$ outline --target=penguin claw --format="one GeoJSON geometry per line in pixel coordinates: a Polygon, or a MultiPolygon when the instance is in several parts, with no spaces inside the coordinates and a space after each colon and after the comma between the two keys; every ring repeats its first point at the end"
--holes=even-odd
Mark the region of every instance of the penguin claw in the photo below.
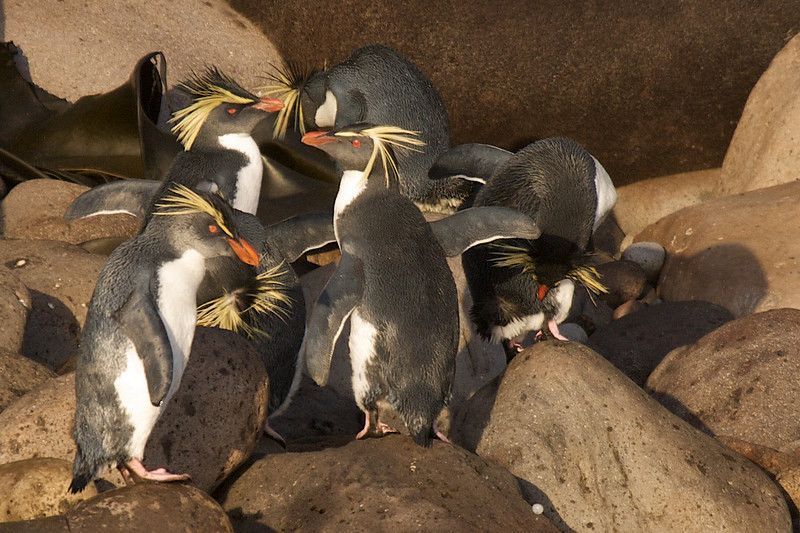
{"type": "Polygon", "coordinates": [[[269,437],[277,442],[285,449],[288,447],[286,441],[277,431],[270,427],[268,423],[264,426],[264,433],[269,437]]]}
{"type": "Polygon", "coordinates": [[[399,433],[399,431],[384,423],[379,421],[377,422],[375,428],[371,427],[369,414],[368,416],[367,414],[364,428],[357,434],[356,439],[358,440],[366,437],[379,438],[392,433],[399,433]]]}

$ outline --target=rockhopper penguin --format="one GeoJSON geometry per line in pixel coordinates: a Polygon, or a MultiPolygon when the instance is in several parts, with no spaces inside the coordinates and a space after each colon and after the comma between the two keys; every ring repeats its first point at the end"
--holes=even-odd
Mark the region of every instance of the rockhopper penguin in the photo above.
{"type": "Polygon", "coordinates": [[[175,182],[193,189],[219,192],[231,201],[234,208],[252,214],[256,213],[262,180],[263,164],[259,148],[251,135],[258,123],[284,106],[280,100],[255,96],[217,68],[209,68],[201,74],[194,74],[178,87],[191,98],[191,103],[173,114],[173,131],[184,148],[174,159],[166,176],[162,182],[150,180],[120,180],[94,187],[77,198],[70,206],[65,215],[67,222],[94,215],[124,212],[147,219],[155,201],[175,182]]]}
{"type": "Polygon", "coordinates": [[[81,340],[76,372],[76,408],[73,435],[77,448],[69,492],[77,493],[110,466],[117,466],[128,482],[135,477],[158,481],[186,480],[188,475],[172,474],[161,468],[148,472],[141,462],[147,440],[157,420],[178,388],[189,357],[197,319],[195,294],[205,273],[206,259],[228,255],[252,265],[258,264],[258,255],[238,233],[231,207],[215,194],[193,191],[183,186],[175,185],[157,205],[153,216],[140,234],[120,245],[110,256],[101,272],[91,300],[81,340]]]}
{"type": "Polygon", "coordinates": [[[399,173],[399,190],[425,211],[453,212],[472,194],[473,184],[462,177],[447,177],[435,180],[429,179],[428,172],[436,160],[451,147],[451,137],[449,121],[444,103],[435,87],[413,63],[392,47],[379,44],[374,44],[355,49],[347,59],[325,70],[310,74],[294,65],[289,65],[271,77],[275,84],[265,88],[284,100],[286,105],[280,114],[288,116],[277,121],[276,135],[280,136],[289,123],[311,130],[331,128],[337,130],[356,123],[391,124],[417,133],[426,148],[396,154],[399,173]]]}
{"type": "Polygon", "coordinates": [[[468,209],[429,225],[418,208],[400,192],[393,149],[416,149],[421,143],[412,133],[396,127],[358,124],[329,132],[310,132],[302,140],[329,153],[341,168],[340,186],[334,208],[334,230],[342,254],[340,263],[313,308],[304,342],[305,360],[311,377],[320,385],[327,383],[334,346],[346,321],[350,319],[349,343],[353,390],[357,404],[366,415],[364,428],[357,437],[378,436],[395,431],[380,421],[378,408],[388,403],[401,416],[415,442],[424,446],[430,445],[431,430],[443,439],[433,422],[450,399],[459,333],[457,289],[446,259],[475,244],[509,236],[537,237],[540,233],[531,220],[517,211],[500,208],[468,209]]]}
{"type": "Polygon", "coordinates": [[[471,316],[477,332],[485,339],[503,343],[508,361],[522,349],[516,339],[530,331],[540,331],[546,328],[556,339],[565,340],[557,327],[568,315],[576,283],[581,283],[592,292],[606,292],[596,272],[589,263],[587,254],[592,231],[613,205],[616,195],[604,169],[578,142],[564,138],[548,138],[536,142],[511,155],[496,169],[476,196],[475,206],[505,206],[528,214],[543,232],[537,240],[511,240],[478,246],[462,254],[462,263],[473,300],[471,316]]]}

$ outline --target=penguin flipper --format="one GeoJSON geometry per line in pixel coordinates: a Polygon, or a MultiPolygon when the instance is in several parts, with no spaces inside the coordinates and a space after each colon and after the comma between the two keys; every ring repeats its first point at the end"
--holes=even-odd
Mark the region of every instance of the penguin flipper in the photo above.
{"type": "Polygon", "coordinates": [[[166,396],[172,381],[173,357],[172,349],[165,326],[161,320],[157,305],[149,289],[149,280],[142,279],[136,288],[116,314],[116,319],[123,334],[131,340],[138,354],[142,361],[147,381],[151,404],[159,407],[166,396]]]}
{"type": "Polygon", "coordinates": [[[305,360],[310,375],[318,385],[323,386],[327,383],[335,344],[347,320],[361,299],[363,287],[363,271],[360,261],[351,254],[343,253],[339,265],[315,304],[308,324],[304,341],[305,360]]]}
{"type": "Polygon", "coordinates": [[[69,222],[99,214],[120,213],[127,213],[140,218],[144,218],[146,212],[153,200],[162,182],[153,180],[134,179],[115,181],[99,185],[88,190],[76,198],[65,212],[64,220],[69,222]]]}
{"type": "Polygon", "coordinates": [[[508,151],[491,145],[479,143],[466,143],[452,148],[440,156],[429,171],[429,178],[434,179],[458,175],[466,179],[472,178],[485,183],[498,167],[507,161],[513,154],[508,151]]]}
{"type": "Polygon", "coordinates": [[[473,246],[499,239],[515,238],[534,239],[540,237],[541,231],[533,220],[522,212],[514,209],[496,206],[468,208],[442,219],[430,223],[431,228],[449,258],[456,256],[473,246]]]}
{"type": "Polygon", "coordinates": [[[271,238],[288,262],[293,262],[300,258],[304,253],[336,241],[333,225],[333,213],[328,211],[297,215],[269,226],[271,238]]]}

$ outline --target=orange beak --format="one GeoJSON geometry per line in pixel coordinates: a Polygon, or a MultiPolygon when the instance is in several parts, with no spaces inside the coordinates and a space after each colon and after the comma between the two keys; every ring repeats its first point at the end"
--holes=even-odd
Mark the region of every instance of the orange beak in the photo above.
{"type": "Polygon", "coordinates": [[[240,238],[238,241],[233,239],[228,239],[228,242],[231,248],[242,262],[253,266],[257,266],[259,262],[259,258],[258,254],[250,244],[245,240],[240,238]]]}
{"type": "Polygon", "coordinates": [[[261,98],[260,101],[252,106],[257,109],[267,112],[273,112],[281,110],[284,106],[283,101],[273,98],[261,98]]]}
{"type": "Polygon", "coordinates": [[[328,131],[314,131],[305,134],[302,138],[301,141],[305,144],[312,146],[318,146],[332,142],[334,142],[336,139],[330,136],[327,136],[328,131]]]}
{"type": "Polygon", "coordinates": [[[548,287],[544,285],[540,285],[538,289],[538,291],[537,295],[539,300],[542,301],[546,296],[549,290],[549,288],[548,287]]]}

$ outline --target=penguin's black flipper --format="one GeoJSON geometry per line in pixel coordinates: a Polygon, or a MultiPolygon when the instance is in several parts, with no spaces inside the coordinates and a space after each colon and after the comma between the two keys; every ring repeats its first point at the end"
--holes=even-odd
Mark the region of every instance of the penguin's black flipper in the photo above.
{"type": "Polygon", "coordinates": [[[99,185],[85,192],[76,198],[65,212],[64,220],[69,222],[94,215],[124,212],[143,219],[162,183],[154,180],[136,180],[115,181],[99,185]]]}
{"type": "Polygon", "coordinates": [[[339,265],[315,304],[307,327],[304,342],[305,361],[310,375],[318,385],[324,386],[328,380],[334,347],[346,321],[361,298],[364,278],[361,263],[355,256],[343,252],[339,265]]]}
{"type": "Polygon", "coordinates": [[[492,207],[474,207],[463,210],[440,220],[430,222],[430,226],[448,257],[456,256],[473,246],[499,239],[515,238],[534,239],[540,237],[541,231],[531,218],[519,211],[509,208],[490,206],[492,207]]]}
{"type": "Polygon", "coordinates": [[[162,321],[155,301],[149,288],[149,279],[141,278],[138,285],[146,285],[146,290],[134,290],[125,303],[116,314],[116,319],[123,334],[131,340],[139,356],[142,360],[147,381],[151,404],[158,407],[166,396],[172,381],[173,355],[167,332],[162,321]]]}
{"type": "Polygon", "coordinates": [[[336,241],[333,225],[333,213],[325,211],[294,216],[270,226],[270,234],[271,238],[288,262],[294,262],[307,252],[319,248],[336,241]]]}
{"type": "Polygon", "coordinates": [[[442,155],[434,164],[429,171],[429,178],[436,179],[457,175],[480,180],[485,183],[498,167],[499,167],[513,155],[512,153],[492,145],[477,143],[468,143],[453,147],[442,155]]]}

